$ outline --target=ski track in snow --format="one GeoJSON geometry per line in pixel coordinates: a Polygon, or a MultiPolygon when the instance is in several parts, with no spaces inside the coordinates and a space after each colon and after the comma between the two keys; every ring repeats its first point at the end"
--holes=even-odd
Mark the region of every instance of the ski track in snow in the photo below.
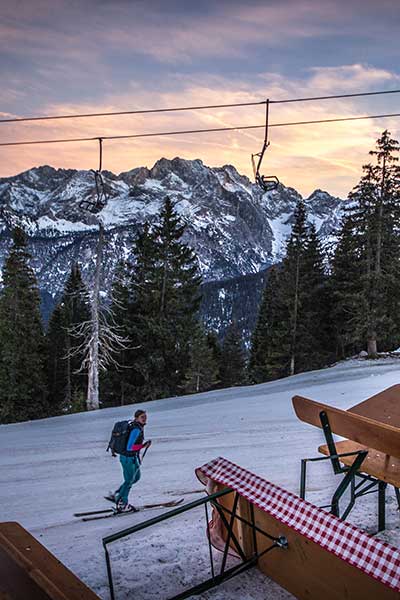
{"type": "MultiPolygon", "coordinates": [[[[220,455],[298,494],[301,458],[315,456],[318,445],[324,441],[320,430],[299,421],[292,410],[291,397],[296,393],[343,408],[347,408],[400,381],[400,359],[388,358],[374,361],[350,360],[324,370],[311,372],[260,385],[229,389],[142,404],[148,411],[147,439],[153,439],[153,444],[145,459],[140,482],[131,491],[131,502],[140,504],[184,497],[187,502],[202,497],[201,487],[194,473],[196,467],[220,455]]],[[[120,465],[105,450],[114,421],[129,417],[138,405],[17,424],[0,426],[0,520],[20,522],[104,600],[109,600],[109,595],[102,537],[161,513],[166,509],[157,509],[122,517],[84,523],[73,517],[73,512],[107,507],[102,495],[120,484],[120,465]]],[[[204,509],[201,507],[110,545],[113,572],[117,599],[153,600],[167,598],[209,577],[209,557],[205,529],[204,509]]],[[[283,600],[294,597],[256,570],[253,569],[198,597],[213,600],[263,600],[267,598],[283,600]]],[[[328,464],[313,463],[308,472],[307,499],[318,505],[326,504],[338,482],[328,464]]],[[[373,534],[377,525],[377,496],[373,494],[358,500],[349,518],[351,522],[373,534]]],[[[392,487],[387,488],[387,530],[378,536],[397,547],[400,542],[400,517],[392,487]]],[[[221,554],[214,550],[215,562],[221,561],[221,554]]]]}

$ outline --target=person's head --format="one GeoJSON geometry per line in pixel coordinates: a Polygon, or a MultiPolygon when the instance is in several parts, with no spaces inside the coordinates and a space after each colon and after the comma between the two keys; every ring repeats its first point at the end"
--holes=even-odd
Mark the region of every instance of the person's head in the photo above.
{"type": "Polygon", "coordinates": [[[136,411],[134,415],[135,421],[139,422],[140,424],[144,426],[146,424],[147,420],[147,415],[145,411],[140,409],[136,411]]]}

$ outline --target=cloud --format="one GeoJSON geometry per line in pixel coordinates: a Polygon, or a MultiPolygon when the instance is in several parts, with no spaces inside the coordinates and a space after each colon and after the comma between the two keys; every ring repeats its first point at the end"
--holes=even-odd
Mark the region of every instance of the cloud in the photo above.
{"type": "Polygon", "coordinates": [[[152,12],[151,8],[143,14],[138,15],[136,21],[135,35],[133,35],[127,5],[113,8],[113,15],[119,25],[109,28],[103,32],[103,39],[109,46],[113,45],[122,46],[136,53],[147,55],[161,62],[177,64],[191,62],[200,57],[221,59],[226,58],[232,59],[246,57],[254,46],[281,46],[298,38],[301,39],[326,33],[327,27],[320,19],[320,10],[310,11],[309,3],[301,3],[285,2],[272,2],[268,5],[249,2],[244,6],[240,3],[209,3],[208,8],[201,14],[192,15],[183,11],[169,19],[163,12],[152,12]]]}
{"type": "MultiPolygon", "coordinates": [[[[220,77],[193,77],[175,76],[171,90],[156,92],[152,89],[145,89],[136,82],[128,84],[125,94],[110,94],[100,103],[49,103],[42,107],[43,114],[66,114],[120,110],[131,108],[166,107],[258,101],[265,97],[266,80],[271,98],[305,97],[388,87],[398,82],[398,75],[382,69],[357,64],[325,69],[321,67],[310,69],[306,78],[287,78],[275,73],[265,73],[255,78],[252,83],[220,77]],[[358,80],[358,88],[353,87],[351,73],[358,80]]],[[[270,129],[271,144],[265,155],[264,174],[276,174],[285,184],[296,188],[307,197],[316,187],[344,197],[358,181],[363,163],[369,160],[368,153],[384,128],[388,128],[396,138],[400,137],[398,119],[385,119],[270,129]]],[[[152,166],[162,155],[171,158],[178,155],[188,159],[201,158],[207,165],[218,166],[229,163],[235,165],[239,171],[252,177],[250,155],[261,150],[263,134],[261,130],[253,130],[108,141],[104,142],[104,168],[118,173],[142,165],[152,166]]],[[[264,123],[264,106],[185,112],[45,122],[3,126],[3,140],[90,137],[159,131],[167,131],[264,123]]],[[[67,168],[96,168],[98,161],[96,142],[10,148],[3,148],[2,176],[10,175],[37,165],[46,164],[67,168]]],[[[275,105],[271,105],[271,123],[329,118],[386,112],[390,96],[381,98],[353,99],[275,105]]]]}

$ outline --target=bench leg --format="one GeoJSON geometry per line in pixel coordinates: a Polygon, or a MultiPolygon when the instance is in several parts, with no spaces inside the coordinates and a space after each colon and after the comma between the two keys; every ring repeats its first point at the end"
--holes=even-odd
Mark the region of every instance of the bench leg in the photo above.
{"type": "Polygon", "coordinates": [[[300,487],[300,496],[303,500],[305,499],[306,489],[306,470],[307,462],[304,458],[301,461],[301,466],[300,487]]]}
{"type": "Polygon", "coordinates": [[[382,531],[385,530],[385,495],[386,491],[387,483],[383,481],[379,481],[378,488],[378,531],[382,531]]]}
{"type": "Polygon", "coordinates": [[[349,471],[342,480],[335,492],[332,498],[331,505],[331,513],[336,516],[340,518],[339,505],[339,501],[342,496],[345,492],[348,486],[353,483],[355,476],[353,472],[349,471]]]}
{"type": "Polygon", "coordinates": [[[395,487],[394,488],[396,497],[398,505],[398,509],[400,510],[400,492],[399,488],[395,487]]]}
{"type": "MultiPolygon", "coordinates": [[[[363,451],[356,457],[353,463],[343,479],[337,488],[332,498],[331,505],[331,513],[340,518],[339,509],[339,501],[349,485],[352,484],[352,491],[354,488],[354,481],[355,475],[364,459],[367,453],[363,451]]],[[[354,498],[352,498],[353,503],[354,505],[354,498]]]]}

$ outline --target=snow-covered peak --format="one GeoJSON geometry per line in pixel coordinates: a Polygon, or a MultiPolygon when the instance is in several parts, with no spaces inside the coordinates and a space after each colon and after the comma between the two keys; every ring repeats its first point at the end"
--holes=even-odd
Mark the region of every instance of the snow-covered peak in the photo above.
{"type": "MultiPolygon", "coordinates": [[[[0,179],[0,231],[6,232],[16,225],[22,225],[31,236],[31,250],[38,264],[42,285],[53,294],[61,288],[71,263],[94,252],[99,217],[104,222],[109,240],[109,250],[105,258],[110,279],[117,261],[129,254],[138,226],[146,220],[154,220],[166,196],[170,197],[188,226],[184,239],[196,250],[204,280],[224,279],[258,272],[280,258],[293,221],[293,214],[297,203],[301,196],[295,189],[280,184],[277,190],[265,193],[232,165],[210,168],[200,160],[188,160],[177,157],[171,160],[162,157],[152,168],[138,167],[117,175],[109,171],[102,172],[108,202],[97,217],[80,208],[82,200],[95,197],[95,184],[93,171],[54,168],[47,165],[36,167],[13,177],[0,179]]],[[[323,191],[317,190],[305,201],[309,211],[309,219],[325,237],[332,236],[339,221],[342,202],[323,191]]],[[[0,265],[5,255],[7,244],[0,245],[0,265]]],[[[82,267],[90,271],[92,261],[82,267]]]]}

